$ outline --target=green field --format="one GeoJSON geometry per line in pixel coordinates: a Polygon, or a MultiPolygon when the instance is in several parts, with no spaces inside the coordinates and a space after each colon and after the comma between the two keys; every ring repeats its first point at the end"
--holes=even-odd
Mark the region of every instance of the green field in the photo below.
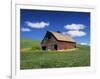
{"type": "Polygon", "coordinates": [[[21,44],[20,61],[21,61],[20,65],[21,69],[32,69],[47,68],[53,68],[68,67],[79,67],[90,66],[90,48],[89,46],[81,45],[78,44],[77,47],[77,49],[70,51],[65,50],[67,51],[43,51],[41,50],[40,41],[35,41],[34,39],[34,41],[30,39],[21,39],[21,44]]]}

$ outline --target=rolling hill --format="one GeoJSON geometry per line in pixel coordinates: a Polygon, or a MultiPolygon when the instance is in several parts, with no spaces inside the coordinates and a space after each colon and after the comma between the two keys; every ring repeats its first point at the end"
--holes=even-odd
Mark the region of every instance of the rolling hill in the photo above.
{"type": "Polygon", "coordinates": [[[21,69],[32,69],[47,68],[53,68],[68,67],[81,67],[90,66],[90,46],[82,45],[77,44],[76,49],[71,51],[66,51],[68,50],[62,51],[42,51],[40,45],[40,41],[29,39],[21,39],[21,49],[25,49],[30,48],[29,50],[21,51],[20,54],[21,54],[20,57],[20,62],[21,60],[20,65],[21,69]]]}

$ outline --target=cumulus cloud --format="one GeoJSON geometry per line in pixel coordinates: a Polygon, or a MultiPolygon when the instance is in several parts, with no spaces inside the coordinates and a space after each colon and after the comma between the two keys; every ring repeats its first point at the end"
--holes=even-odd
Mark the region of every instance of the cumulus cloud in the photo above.
{"type": "Polygon", "coordinates": [[[27,26],[28,26],[32,28],[38,28],[36,29],[45,28],[47,26],[49,26],[49,23],[43,21],[39,22],[34,22],[26,21],[27,26]]]}
{"type": "Polygon", "coordinates": [[[85,36],[87,34],[85,32],[77,30],[73,31],[68,31],[67,33],[73,37],[78,37],[85,36]]]}
{"type": "Polygon", "coordinates": [[[85,29],[85,25],[81,24],[70,24],[66,25],[63,27],[69,31],[66,32],[62,34],[68,34],[73,37],[79,37],[87,35],[85,34],[87,33],[81,30],[85,29]]]}
{"type": "Polygon", "coordinates": [[[85,27],[85,25],[81,24],[67,24],[69,25],[65,25],[64,28],[70,30],[78,30],[86,28],[85,27]]]}
{"type": "Polygon", "coordinates": [[[82,45],[87,45],[89,44],[82,42],[84,43],[79,43],[82,45]]]}
{"type": "Polygon", "coordinates": [[[29,32],[32,31],[28,28],[21,28],[21,31],[24,32],[29,32]]]}

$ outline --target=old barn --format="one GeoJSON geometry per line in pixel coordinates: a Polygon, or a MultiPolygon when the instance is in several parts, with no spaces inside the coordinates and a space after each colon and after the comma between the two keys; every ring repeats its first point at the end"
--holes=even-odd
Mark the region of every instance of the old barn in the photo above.
{"type": "Polygon", "coordinates": [[[59,32],[55,32],[47,31],[47,32],[43,39],[41,43],[42,50],[60,50],[71,49],[76,48],[76,43],[72,38],[71,36],[67,35],[65,35],[59,32]]]}

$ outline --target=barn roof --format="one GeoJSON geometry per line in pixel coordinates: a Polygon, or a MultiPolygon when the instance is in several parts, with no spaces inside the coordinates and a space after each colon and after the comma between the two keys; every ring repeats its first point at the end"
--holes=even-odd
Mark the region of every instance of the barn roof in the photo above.
{"type": "Polygon", "coordinates": [[[75,42],[73,38],[71,36],[62,34],[62,33],[55,32],[51,32],[55,37],[56,39],[60,41],[64,41],[75,42]]]}

